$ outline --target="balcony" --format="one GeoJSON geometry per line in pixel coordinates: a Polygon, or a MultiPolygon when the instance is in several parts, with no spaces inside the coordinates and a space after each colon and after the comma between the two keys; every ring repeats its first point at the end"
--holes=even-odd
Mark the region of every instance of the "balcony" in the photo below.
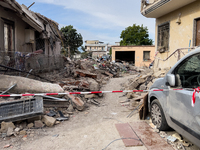
{"type": "Polygon", "coordinates": [[[85,46],[92,47],[106,47],[108,45],[106,44],[85,44],[85,46]]]}
{"type": "Polygon", "coordinates": [[[103,49],[88,49],[85,51],[93,51],[98,52],[96,51],[101,52],[106,52],[106,49],[101,50],[103,49]]]}
{"type": "Polygon", "coordinates": [[[191,3],[197,1],[195,0],[142,0],[141,3],[141,14],[146,17],[149,18],[158,18],[171,12],[178,9],[191,3]]]}

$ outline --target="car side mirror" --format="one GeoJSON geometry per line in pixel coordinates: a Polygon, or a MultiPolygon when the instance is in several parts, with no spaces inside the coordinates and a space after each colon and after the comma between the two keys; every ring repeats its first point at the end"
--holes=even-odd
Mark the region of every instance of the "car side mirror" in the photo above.
{"type": "Polygon", "coordinates": [[[169,84],[169,85],[173,87],[174,85],[175,87],[175,75],[173,74],[167,74],[167,81],[169,84]]]}

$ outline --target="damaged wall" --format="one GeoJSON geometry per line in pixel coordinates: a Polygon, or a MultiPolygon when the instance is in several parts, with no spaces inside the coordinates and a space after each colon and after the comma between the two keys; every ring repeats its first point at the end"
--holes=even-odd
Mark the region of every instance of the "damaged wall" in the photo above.
{"type": "MultiPolygon", "coordinates": [[[[156,50],[159,50],[159,41],[158,43],[159,33],[158,35],[159,26],[165,24],[165,23],[169,23],[169,44],[168,42],[169,49],[162,53],[157,53],[157,58],[165,59],[169,56],[176,50],[179,48],[189,47],[196,46],[196,19],[200,17],[200,12],[199,8],[200,4],[200,1],[197,1],[170,13],[161,17],[156,19],[156,27],[155,40],[156,50]],[[191,39],[191,43],[190,45],[190,41],[191,39]]],[[[160,59],[155,59],[154,68],[154,69],[159,68],[163,69],[164,68],[173,66],[177,61],[178,59],[182,57],[186,54],[188,53],[188,49],[184,49],[179,55],[177,52],[170,58],[166,61],[158,60],[160,59]]]]}
{"type": "MultiPolygon", "coordinates": [[[[146,66],[148,67],[150,63],[151,63],[153,59],[154,61],[155,50],[155,46],[112,46],[112,61],[116,61],[116,53],[119,52],[128,52],[133,51],[135,56],[136,57],[131,59],[134,60],[135,66],[139,67],[146,66]],[[144,52],[143,54],[144,51],[150,51],[150,60],[148,60],[144,61],[144,55],[143,57],[144,52]]],[[[124,57],[126,56],[125,54],[124,57]]]]}
{"type": "MultiPolygon", "coordinates": [[[[24,30],[30,26],[26,23],[14,13],[15,12],[4,8],[0,6],[0,27],[1,31],[4,31],[4,19],[8,19],[6,20],[11,21],[14,23],[14,28],[15,44],[15,51],[23,52],[22,51],[32,52],[32,50],[24,45],[25,43],[25,32],[24,30]]],[[[1,52],[4,51],[4,40],[0,40],[0,48],[1,52]]],[[[4,32],[0,32],[0,35],[1,39],[4,39],[4,32]]]]}
{"type": "Polygon", "coordinates": [[[61,44],[58,26],[58,23],[47,18],[46,17],[27,9],[26,5],[20,5],[15,1],[12,2],[8,0],[0,1],[0,32],[0,49],[0,64],[6,66],[21,70],[28,70],[33,69],[35,72],[44,70],[48,71],[59,68],[63,66],[63,61],[60,54],[61,48],[61,44]]]}

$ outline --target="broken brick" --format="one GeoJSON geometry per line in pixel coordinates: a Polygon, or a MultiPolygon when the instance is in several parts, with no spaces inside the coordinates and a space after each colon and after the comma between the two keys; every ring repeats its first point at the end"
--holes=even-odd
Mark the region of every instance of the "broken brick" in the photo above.
{"type": "MultiPolygon", "coordinates": [[[[71,95],[65,95],[70,98],[71,98],[72,102],[73,102],[74,106],[75,107],[79,110],[83,110],[84,108],[84,102],[78,97],[71,95]]],[[[70,92],[66,91],[64,92],[68,93],[70,92]]]]}
{"type": "Polygon", "coordinates": [[[82,77],[89,77],[95,79],[97,78],[97,75],[89,72],[87,72],[80,70],[76,70],[75,73],[76,75],[80,75],[82,77]]]}

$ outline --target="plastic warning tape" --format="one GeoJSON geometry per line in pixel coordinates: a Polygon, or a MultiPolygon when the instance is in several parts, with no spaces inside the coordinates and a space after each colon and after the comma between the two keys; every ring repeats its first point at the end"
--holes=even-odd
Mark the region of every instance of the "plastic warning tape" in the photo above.
{"type": "Polygon", "coordinates": [[[180,90],[184,90],[182,89],[155,89],[153,90],[132,90],[116,91],[99,91],[83,92],[74,92],[58,93],[45,93],[29,94],[16,94],[4,95],[0,95],[0,97],[10,97],[25,96],[46,96],[61,95],[65,95],[80,94],[91,94],[106,93],[120,93],[135,92],[145,92],[160,91],[164,91],[175,90],[173,91],[180,90]]]}

